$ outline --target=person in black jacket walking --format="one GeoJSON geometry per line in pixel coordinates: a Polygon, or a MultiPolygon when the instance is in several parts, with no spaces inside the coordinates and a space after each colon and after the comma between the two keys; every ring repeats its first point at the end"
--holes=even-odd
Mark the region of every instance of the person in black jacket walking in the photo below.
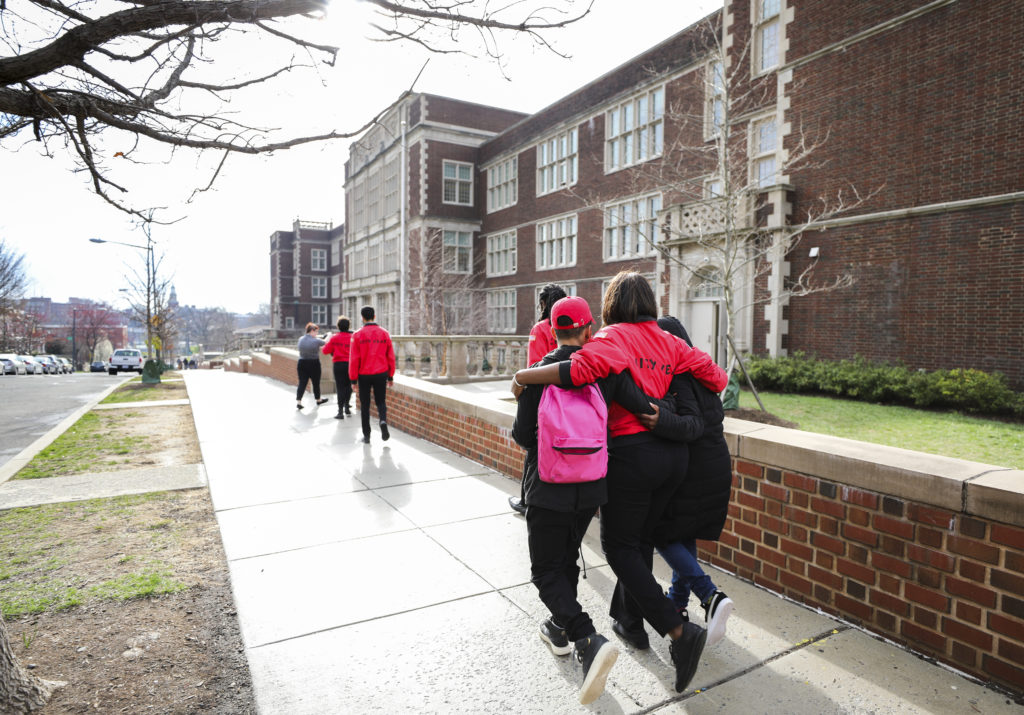
{"type": "MultiPolygon", "coordinates": [[[[577,587],[580,570],[576,563],[583,537],[598,507],[607,502],[606,479],[579,483],[551,483],[541,480],[538,470],[538,409],[545,385],[528,385],[519,397],[512,436],[526,451],[523,480],[527,506],[526,517],[531,568],[531,578],[551,616],[540,625],[540,636],[556,655],[568,655],[573,649],[583,666],[584,678],[579,697],[581,703],[586,704],[597,698],[603,690],[606,677],[619,652],[604,637],[597,633],[592,621],[577,600],[577,587]]],[[[551,320],[558,346],[535,364],[549,364],[566,360],[590,338],[592,318],[585,299],[573,297],[559,300],[552,309],[551,320]]],[[[607,403],[617,401],[629,411],[651,412],[648,398],[635,384],[627,372],[601,379],[598,384],[607,403]]]]}

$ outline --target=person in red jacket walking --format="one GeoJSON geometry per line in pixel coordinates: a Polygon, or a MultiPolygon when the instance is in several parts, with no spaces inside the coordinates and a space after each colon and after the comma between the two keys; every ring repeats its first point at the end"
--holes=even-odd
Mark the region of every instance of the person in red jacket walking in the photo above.
{"type": "Polygon", "coordinates": [[[333,375],[336,387],[338,409],[335,419],[343,419],[346,414],[351,416],[350,401],[352,389],[348,374],[351,338],[350,321],[346,316],[340,316],[337,322],[338,332],[331,337],[322,349],[323,354],[332,356],[333,375]]]}
{"type": "Polygon", "coordinates": [[[386,404],[386,392],[387,384],[392,382],[396,364],[394,349],[389,333],[376,324],[374,307],[364,306],[360,312],[364,325],[352,335],[349,358],[349,378],[352,384],[358,386],[363,438],[363,443],[370,443],[370,393],[372,389],[377,408],[382,440],[387,441],[390,436],[387,423],[386,404]]]}

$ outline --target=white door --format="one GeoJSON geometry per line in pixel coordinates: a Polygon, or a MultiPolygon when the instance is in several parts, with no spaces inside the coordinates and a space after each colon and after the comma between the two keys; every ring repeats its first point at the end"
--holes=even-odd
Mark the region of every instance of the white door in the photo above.
{"type": "Polygon", "coordinates": [[[690,311],[690,323],[685,326],[691,339],[693,346],[708,353],[715,361],[719,362],[718,350],[719,346],[719,302],[711,300],[694,301],[689,304],[690,311]]]}

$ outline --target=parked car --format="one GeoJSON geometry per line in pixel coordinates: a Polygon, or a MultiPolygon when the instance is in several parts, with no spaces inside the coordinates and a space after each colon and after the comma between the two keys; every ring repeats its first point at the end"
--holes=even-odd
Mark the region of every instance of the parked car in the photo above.
{"type": "Polygon", "coordinates": [[[36,355],[33,359],[41,364],[42,364],[45,374],[60,374],[61,369],[58,363],[54,357],[50,355],[36,355]]]}
{"type": "Polygon", "coordinates": [[[28,355],[18,355],[18,358],[25,364],[27,374],[45,374],[45,370],[42,364],[38,362],[28,355]]]}
{"type": "Polygon", "coordinates": [[[17,369],[11,359],[0,358],[0,373],[5,375],[10,374],[17,375],[17,369]]]}
{"type": "Polygon", "coordinates": [[[90,372],[107,372],[107,364],[103,361],[93,361],[90,365],[90,372]]]}
{"type": "MultiPolygon", "coordinates": [[[[13,373],[7,373],[10,374],[26,374],[26,369],[24,363],[14,354],[0,354],[0,359],[11,363],[14,369],[13,373]]],[[[5,370],[6,372],[6,365],[5,370]]]]}
{"type": "Polygon", "coordinates": [[[70,374],[74,372],[74,368],[72,362],[67,358],[60,356],[56,357],[60,363],[62,367],[62,371],[66,374],[70,374]]]}
{"type": "Polygon", "coordinates": [[[108,367],[108,374],[115,375],[120,371],[135,371],[142,375],[143,367],[143,360],[141,351],[134,349],[118,349],[112,354],[108,367]]]}

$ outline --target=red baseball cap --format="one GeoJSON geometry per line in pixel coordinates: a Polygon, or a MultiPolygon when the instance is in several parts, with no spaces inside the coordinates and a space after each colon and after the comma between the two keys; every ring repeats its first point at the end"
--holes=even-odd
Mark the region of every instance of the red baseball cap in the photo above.
{"type": "Polygon", "coordinates": [[[593,322],[593,318],[587,301],[580,297],[573,296],[560,299],[551,307],[550,318],[552,327],[556,329],[566,329],[583,327],[593,322]]]}

